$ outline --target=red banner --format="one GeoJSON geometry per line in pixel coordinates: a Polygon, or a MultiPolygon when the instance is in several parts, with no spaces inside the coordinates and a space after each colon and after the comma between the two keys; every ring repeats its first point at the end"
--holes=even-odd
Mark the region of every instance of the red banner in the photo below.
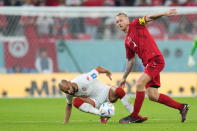
{"type": "Polygon", "coordinates": [[[56,49],[55,42],[48,39],[35,39],[27,40],[23,37],[14,37],[10,38],[3,42],[5,43],[4,45],[5,63],[6,68],[10,68],[17,64],[24,68],[35,69],[35,62],[36,58],[39,54],[39,50],[42,48],[46,48],[48,56],[52,59],[53,63],[53,69],[56,73],[58,71],[57,64],[56,53],[56,49]]]}

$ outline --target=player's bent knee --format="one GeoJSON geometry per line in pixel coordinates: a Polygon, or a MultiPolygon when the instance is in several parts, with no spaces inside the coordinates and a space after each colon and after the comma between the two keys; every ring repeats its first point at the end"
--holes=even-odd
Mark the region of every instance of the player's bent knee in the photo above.
{"type": "Polygon", "coordinates": [[[122,99],[126,94],[124,90],[120,87],[116,88],[115,93],[117,97],[118,95],[118,98],[122,99]]]}
{"type": "Polygon", "coordinates": [[[144,88],[144,84],[140,83],[137,83],[136,86],[138,88],[144,88]]]}
{"type": "Polygon", "coordinates": [[[136,83],[136,90],[139,91],[145,91],[145,87],[144,83],[136,83]]]}
{"type": "Polygon", "coordinates": [[[79,108],[84,102],[84,100],[78,97],[73,100],[73,105],[77,108],[79,108]]]}
{"type": "Polygon", "coordinates": [[[149,100],[152,101],[157,101],[157,97],[153,95],[148,95],[149,100]]]}

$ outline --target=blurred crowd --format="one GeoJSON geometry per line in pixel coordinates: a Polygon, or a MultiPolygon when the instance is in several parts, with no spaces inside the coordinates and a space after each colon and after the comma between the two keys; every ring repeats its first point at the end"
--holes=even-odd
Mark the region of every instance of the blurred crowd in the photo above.
{"type": "MultiPolygon", "coordinates": [[[[44,38],[44,40],[49,39],[53,39],[74,40],[109,39],[109,40],[124,39],[124,33],[117,29],[114,21],[114,17],[99,17],[95,18],[89,17],[68,17],[38,16],[26,16],[6,15],[0,14],[0,36],[24,36],[29,39],[35,39],[44,38]]],[[[0,5],[3,6],[197,6],[197,0],[0,0],[0,5]]],[[[197,14],[188,14],[186,15],[179,15],[168,18],[167,17],[163,17],[154,22],[150,22],[147,26],[150,32],[156,40],[175,40],[179,39],[184,40],[192,40],[193,36],[197,36],[197,14]]],[[[53,64],[52,60],[47,55],[46,49],[41,49],[40,54],[37,58],[35,62],[35,69],[31,69],[25,68],[18,64],[14,64],[12,68],[7,69],[7,73],[28,72],[32,73],[36,72],[45,73],[49,73],[53,72],[53,64]]],[[[129,18],[132,20],[133,18],[129,18]]]]}
{"type": "Polygon", "coordinates": [[[196,6],[197,0],[0,0],[0,5],[5,6],[196,6]]]}
{"type": "MultiPolygon", "coordinates": [[[[72,18],[54,17],[44,16],[40,17],[22,16],[8,16],[0,15],[0,34],[4,36],[12,36],[25,35],[29,34],[39,36],[53,37],[67,39],[77,39],[81,40],[98,39],[119,39],[124,38],[124,34],[119,30],[117,30],[114,22],[114,18],[107,18],[101,17],[93,18],[89,17],[83,18],[72,18]]],[[[197,0],[0,0],[0,4],[3,6],[162,6],[197,6],[197,0]]],[[[193,35],[197,35],[197,14],[189,14],[187,15],[180,15],[168,18],[162,18],[154,22],[147,25],[151,33],[156,40],[177,39],[192,39],[193,35]]]]}

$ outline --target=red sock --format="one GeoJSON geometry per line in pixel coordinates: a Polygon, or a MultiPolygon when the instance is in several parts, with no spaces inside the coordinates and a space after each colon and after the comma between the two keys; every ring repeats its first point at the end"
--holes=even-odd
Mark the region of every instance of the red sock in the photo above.
{"type": "Polygon", "coordinates": [[[117,89],[116,87],[115,93],[118,97],[118,98],[122,99],[126,94],[124,90],[122,89],[124,88],[119,87],[117,89]]]}
{"type": "Polygon", "coordinates": [[[139,92],[139,91],[136,92],[136,96],[135,100],[133,113],[130,115],[135,118],[139,116],[138,115],[140,111],[142,105],[145,97],[145,92],[143,91],[139,92]]]}
{"type": "Polygon", "coordinates": [[[78,97],[76,97],[73,101],[73,105],[77,108],[79,108],[84,102],[84,100],[78,97]]]}
{"type": "Polygon", "coordinates": [[[177,102],[168,96],[164,94],[160,94],[158,101],[160,103],[168,106],[176,109],[180,109],[179,110],[183,108],[183,105],[181,103],[177,102]]]}

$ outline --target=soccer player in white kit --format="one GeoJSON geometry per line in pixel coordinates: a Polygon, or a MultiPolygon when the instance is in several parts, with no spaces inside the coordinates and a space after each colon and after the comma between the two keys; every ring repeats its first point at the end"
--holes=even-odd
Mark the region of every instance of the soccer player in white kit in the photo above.
{"type": "Polygon", "coordinates": [[[99,107],[105,102],[109,102],[114,103],[118,99],[120,99],[125,108],[127,109],[129,113],[132,113],[133,109],[133,108],[130,101],[124,90],[120,87],[114,88],[116,87],[111,87],[107,85],[102,83],[97,79],[96,79],[100,72],[101,73],[105,73],[107,77],[111,80],[111,72],[108,70],[99,66],[98,67],[94,69],[88,73],[77,76],[77,77],[70,81],[68,81],[64,79],[60,81],[59,85],[59,89],[65,93],[66,93],[66,97],[67,103],[65,113],[65,123],[68,123],[70,118],[72,107],[72,102],[75,107],[84,112],[95,114],[100,116],[101,118],[101,123],[106,123],[109,118],[109,117],[105,116],[101,116],[100,112],[99,111],[99,107]]]}

